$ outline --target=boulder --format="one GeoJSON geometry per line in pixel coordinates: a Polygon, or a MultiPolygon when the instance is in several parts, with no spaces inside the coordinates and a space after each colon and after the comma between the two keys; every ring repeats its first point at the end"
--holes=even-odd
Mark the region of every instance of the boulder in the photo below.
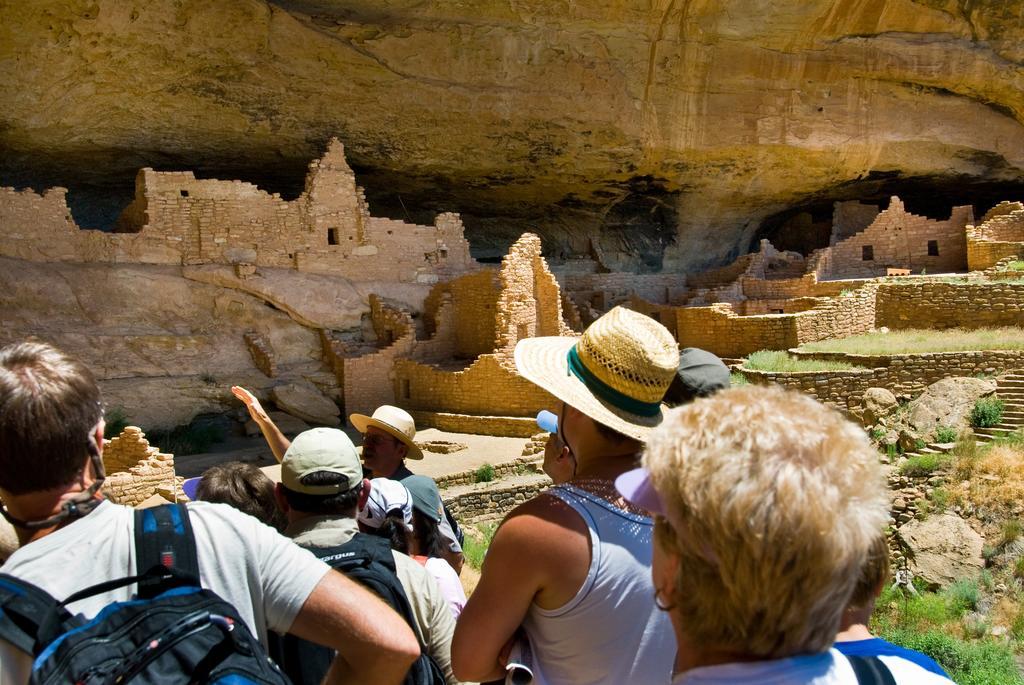
{"type": "Polygon", "coordinates": [[[909,404],[909,426],[924,436],[933,437],[936,429],[942,425],[961,430],[969,427],[971,410],[978,399],[992,394],[996,391],[996,381],[969,377],[954,377],[944,379],[927,387],[923,394],[909,404]]]}
{"type": "Polygon", "coordinates": [[[332,400],[325,396],[312,384],[308,382],[302,381],[276,386],[272,389],[271,396],[279,408],[292,415],[316,425],[329,426],[340,426],[340,412],[337,406],[332,400]]]}
{"type": "Polygon", "coordinates": [[[923,436],[915,431],[906,429],[901,429],[898,434],[897,443],[902,452],[911,452],[916,450],[921,446],[920,443],[924,440],[923,436]]]}
{"type": "Polygon", "coordinates": [[[984,566],[982,551],[984,540],[966,521],[953,514],[941,514],[930,517],[923,521],[912,520],[898,528],[898,534],[910,551],[910,570],[931,587],[944,587],[961,578],[971,578],[978,574],[984,566]]]}
{"type": "MultiPolygon", "coordinates": [[[[280,431],[285,435],[291,437],[310,429],[310,425],[301,419],[284,412],[268,412],[268,415],[280,431]]],[[[252,436],[260,435],[261,431],[255,421],[249,419],[245,424],[244,428],[247,435],[252,436]]]]}
{"type": "Polygon", "coordinates": [[[862,400],[863,409],[862,413],[864,425],[871,426],[891,416],[899,406],[896,398],[892,392],[883,388],[868,388],[864,393],[862,400]]]}

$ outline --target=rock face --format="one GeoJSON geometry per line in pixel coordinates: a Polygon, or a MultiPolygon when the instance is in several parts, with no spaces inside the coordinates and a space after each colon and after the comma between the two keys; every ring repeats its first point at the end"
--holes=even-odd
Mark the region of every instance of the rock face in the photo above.
{"type": "Polygon", "coordinates": [[[622,3],[613,0],[435,3],[408,0],[237,0],[183,5],[176,0],[54,0],[41,11],[35,2],[0,5],[0,149],[0,184],[71,187],[71,206],[85,226],[110,218],[131,198],[131,180],[139,166],[198,169],[206,175],[254,180],[272,189],[297,193],[304,166],[333,134],[343,139],[368,188],[371,204],[402,217],[410,206],[463,212],[477,254],[499,255],[526,227],[536,227],[553,253],[599,250],[610,268],[668,266],[694,270],[747,251],[762,218],[799,205],[889,195],[902,181],[955,190],[977,183],[1024,183],[1024,29],[1021,0],[885,0],[857,3],[823,0],[622,3]]]}
{"type": "Polygon", "coordinates": [[[337,406],[309,382],[275,386],[272,391],[273,399],[283,410],[292,415],[317,425],[336,426],[340,423],[339,418],[340,412],[337,406]]]}
{"type": "Polygon", "coordinates": [[[912,401],[909,406],[909,423],[914,430],[923,435],[932,435],[939,426],[946,426],[960,430],[968,427],[970,423],[970,413],[975,403],[979,398],[994,394],[997,385],[997,381],[967,377],[950,377],[937,382],[928,387],[921,396],[912,401]]]}
{"type": "Polygon", "coordinates": [[[922,521],[912,520],[899,528],[898,533],[911,552],[910,570],[931,586],[946,586],[960,578],[972,578],[985,566],[982,556],[983,538],[958,516],[950,514],[941,514],[922,521]]]}

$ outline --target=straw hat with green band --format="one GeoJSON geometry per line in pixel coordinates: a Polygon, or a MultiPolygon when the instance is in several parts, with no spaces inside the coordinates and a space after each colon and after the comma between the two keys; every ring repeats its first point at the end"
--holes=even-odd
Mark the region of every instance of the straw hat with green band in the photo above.
{"type": "Polygon", "coordinates": [[[644,441],[650,430],[661,422],[664,410],[661,401],[675,374],[679,360],[679,347],[669,331],[650,317],[622,307],[616,307],[594,322],[580,338],[562,337],[527,338],[518,342],[515,351],[516,368],[522,376],[593,419],[627,436],[644,441]]]}

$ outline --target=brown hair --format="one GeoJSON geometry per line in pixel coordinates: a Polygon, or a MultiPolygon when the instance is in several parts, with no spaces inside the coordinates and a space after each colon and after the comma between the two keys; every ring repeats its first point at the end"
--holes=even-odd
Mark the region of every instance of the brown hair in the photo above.
{"type": "Polygon", "coordinates": [[[92,450],[96,449],[92,435],[102,416],[100,393],[92,373],[81,362],[50,345],[38,342],[25,342],[0,349],[0,487],[16,495],[56,488],[71,483],[82,470],[92,450]]]}
{"type": "Polygon", "coordinates": [[[284,528],[284,518],[277,506],[274,495],[274,483],[256,465],[236,461],[214,466],[205,471],[196,488],[196,500],[227,504],[279,530],[284,528]]]}
{"type": "Polygon", "coordinates": [[[876,538],[869,549],[866,559],[860,570],[857,583],[854,588],[853,593],[847,605],[851,608],[865,608],[875,601],[879,587],[888,579],[890,567],[889,562],[889,551],[886,538],[883,532],[876,538]]]}

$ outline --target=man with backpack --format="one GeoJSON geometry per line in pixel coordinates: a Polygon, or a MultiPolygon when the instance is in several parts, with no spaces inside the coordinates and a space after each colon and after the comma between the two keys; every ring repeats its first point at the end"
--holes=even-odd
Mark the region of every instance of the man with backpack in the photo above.
{"type": "Polygon", "coordinates": [[[406,623],[382,601],[261,523],[223,504],[170,505],[140,512],[103,500],[103,422],[99,388],[86,366],[45,343],[24,343],[0,349],[0,511],[16,528],[20,546],[3,567],[0,582],[0,675],[3,683],[124,681],[154,672],[160,682],[202,682],[245,674],[257,682],[285,682],[265,658],[262,645],[268,629],[289,632],[338,651],[327,678],[329,682],[400,683],[420,649],[406,623]],[[151,568],[143,566],[149,558],[159,560],[151,568]],[[66,602],[66,612],[53,601],[66,602]],[[167,624],[167,615],[181,619],[167,624]]]}
{"type": "MultiPolygon", "coordinates": [[[[454,685],[458,682],[452,673],[450,651],[455,622],[438,585],[426,570],[408,556],[392,550],[387,539],[360,532],[356,518],[357,508],[365,505],[370,495],[370,482],[364,478],[359,457],[351,440],[339,429],[315,428],[299,434],[286,450],[281,463],[281,481],[276,487],[276,499],[288,521],[284,534],[341,572],[369,587],[404,616],[415,631],[422,645],[422,655],[410,670],[405,682],[409,684],[454,685]]],[[[297,682],[319,682],[327,663],[323,649],[287,636],[275,649],[284,670],[297,682]]]]}

